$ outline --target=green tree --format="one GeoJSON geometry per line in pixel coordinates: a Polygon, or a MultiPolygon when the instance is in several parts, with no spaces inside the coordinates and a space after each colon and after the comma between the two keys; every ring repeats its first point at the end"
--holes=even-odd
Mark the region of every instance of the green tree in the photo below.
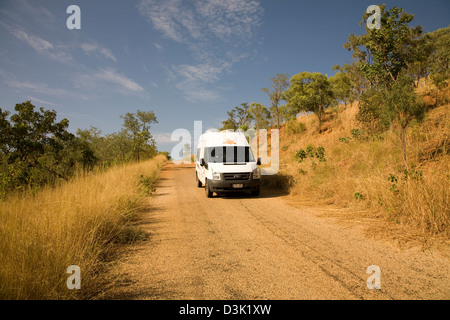
{"type": "Polygon", "coordinates": [[[138,110],[136,114],[132,113],[127,113],[121,117],[123,120],[123,128],[131,134],[133,142],[133,152],[135,153],[136,159],[138,162],[141,160],[141,156],[142,152],[146,153],[150,156],[156,155],[156,148],[155,143],[150,132],[150,128],[153,123],[157,123],[156,117],[153,111],[146,112],[138,110]]]}
{"type": "Polygon", "coordinates": [[[248,129],[250,125],[253,118],[251,113],[250,112],[250,106],[246,103],[242,103],[241,106],[237,106],[233,109],[235,113],[236,117],[236,124],[238,129],[246,130],[246,128],[248,129]]]}
{"type": "Polygon", "coordinates": [[[411,48],[414,59],[409,61],[407,68],[407,73],[410,77],[415,78],[416,82],[416,87],[418,87],[422,78],[427,78],[430,72],[430,56],[432,53],[434,48],[431,34],[427,33],[419,37],[411,43],[411,48]]]}
{"type": "Polygon", "coordinates": [[[256,130],[263,129],[269,129],[271,115],[269,110],[263,105],[260,103],[251,103],[250,108],[250,113],[251,113],[254,120],[254,127],[256,130]]]}
{"type": "Polygon", "coordinates": [[[1,155],[0,174],[2,185],[1,191],[3,195],[10,190],[22,188],[26,186],[34,187],[48,183],[55,184],[59,179],[68,180],[73,174],[78,164],[88,169],[95,163],[96,159],[91,149],[74,135],[67,131],[69,123],[67,119],[56,121],[57,115],[54,110],[35,109],[30,101],[15,105],[15,113],[8,118],[9,112],[3,112],[0,108],[0,149],[1,155]]]}
{"type": "Polygon", "coordinates": [[[285,108],[290,110],[285,112],[288,112],[296,115],[299,113],[306,110],[302,104],[300,99],[298,99],[298,93],[296,89],[294,88],[298,86],[292,82],[292,77],[290,81],[290,86],[285,91],[283,95],[284,100],[286,101],[285,108]]]}
{"type": "MultiPolygon", "coordinates": [[[[411,76],[414,74],[418,81],[427,71],[425,60],[430,50],[427,43],[428,39],[423,36],[422,26],[410,27],[409,23],[414,19],[413,15],[407,13],[401,8],[396,7],[386,10],[386,5],[381,5],[381,29],[370,29],[366,27],[366,33],[360,36],[350,35],[344,47],[353,52],[353,56],[360,66],[362,75],[367,79],[369,86],[364,91],[361,97],[361,107],[358,114],[357,119],[368,125],[370,129],[375,130],[387,128],[392,128],[395,123],[399,123],[403,155],[404,167],[407,171],[406,144],[406,130],[412,119],[421,119],[425,112],[423,106],[417,98],[414,92],[414,83],[411,76]]],[[[364,13],[361,23],[364,23],[370,14],[364,13]]]]}
{"type": "Polygon", "coordinates": [[[347,73],[340,71],[338,71],[335,75],[329,78],[329,79],[332,89],[334,97],[339,101],[343,102],[345,106],[346,105],[348,100],[350,100],[352,95],[352,85],[350,77],[347,73]]]}
{"type": "Polygon", "coordinates": [[[222,122],[222,128],[221,126],[220,130],[231,130],[235,131],[238,128],[232,112],[228,111],[227,112],[229,118],[223,121],[222,122]]]}
{"type": "MultiPolygon", "coordinates": [[[[353,34],[349,36],[348,40],[344,45],[349,51],[353,51],[353,57],[357,59],[361,64],[361,68],[365,77],[369,82],[371,86],[383,86],[388,89],[391,85],[397,81],[400,75],[415,58],[415,53],[413,44],[422,34],[422,27],[418,26],[413,28],[408,25],[414,18],[414,16],[405,12],[402,8],[394,7],[387,11],[385,5],[381,5],[381,29],[369,29],[366,25],[366,33],[358,36],[353,34]]],[[[362,18],[361,24],[365,24],[366,19],[371,15],[366,12],[362,18]]]]}
{"type": "Polygon", "coordinates": [[[117,162],[124,162],[129,161],[132,156],[133,150],[133,141],[131,136],[127,133],[125,129],[113,133],[106,136],[106,139],[110,142],[111,150],[113,155],[112,157],[112,161],[117,162]]]}
{"type": "Polygon", "coordinates": [[[364,90],[360,97],[359,106],[359,111],[356,115],[356,119],[360,122],[372,133],[382,130],[391,125],[391,118],[389,117],[389,113],[386,113],[386,107],[383,103],[386,99],[387,90],[379,90],[373,87],[364,90]]]}
{"type": "Polygon", "coordinates": [[[78,128],[77,132],[77,136],[83,141],[89,145],[94,152],[95,156],[103,166],[108,166],[114,163],[118,163],[128,161],[132,157],[133,149],[133,140],[132,135],[129,134],[123,129],[119,132],[112,133],[105,136],[101,136],[101,131],[91,125],[90,129],[83,130],[78,128]]]}
{"type": "Polygon", "coordinates": [[[319,132],[321,129],[323,118],[324,109],[335,103],[332,88],[327,76],[316,72],[312,73],[306,72],[302,72],[295,75],[290,79],[290,85],[286,93],[287,100],[289,104],[297,106],[299,111],[313,112],[317,115],[319,122],[319,132]]]}
{"type": "Polygon", "coordinates": [[[250,106],[246,103],[242,103],[241,106],[235,106],[232,110],[227,112],[229,118],[222,122],[222,126],[221,130],[236,130],[240,129],[246,131],[250,127],[253,117],[250,111],[250,106]]]}
{"type": "Polygon", "coordinates": [[[361,106],[361,97],[368,85],[368,81],[364,76],[362,69],[362,62],[356,59],[350,64],[345,64],[342,66],[336,65],[331,68],[337,70],[346,74],[350,82],[350,90],[349,99],[352,103],[355,99],[358,103],[358,108],[362,107],[361,106]]]}
{"type": "Polygon", "coordinates": [[[79,139],[85,144],[89,146],[93,151],[96,158],[102,161],[105,159],[104,153],[104,149],[109,148],[105,144],[104,139],[101,135],[101,131],[97,128],[92,126],[88,129],[83,130],[81,129],[77,129],[76,134],[79,139]]]}
{"type": "Polygon", "coordinates": [[[291,107],[290,105],[286,103],[286,104],[279,106],[279,112],[281,116],[281,117],[285,123],[296,119],[298,113],[296,109],[291,107]]]}
{"type": "MultiPolygon", "coordinates": [[[[448,84],[449,75],[450,49],[450,27],[449,27],[436,30],[431,33],[432,48],[432,52],[429,58],[431,77],[433,82],[439,90],[443,90],[448,84]]],[[[438,92],[436,92],[436,106],[438,103],[438,92]]]]}
{"type": "Polygon", "coordinates": [[[289,85],[288,78],[289,74],[276,74],[276,76],[271,78],[272,85],[271,88],[262,88],[261,90],[266,93],[269,97],[271,104],[270,110],[271,114],[275,119],[277,129],[279,129],[283,121],[282,114],[282,110],[279,109],[281,101],[285,100],[284,95],[283,95],[285,91],[289,85]]]}
{"type": "Polygon", "coordinates": [[[413,80],[409,77],[402,75],[387,94],[385,102],[387,108],[395,121],[397,121],[400,127],[400,135],[402,143],[402,150],[404,166],[404,170],[408,170],[406,143],[406,129],[413,119],[421,121],[424,117],[425,113],[425,108],[423,104],[416,95],[414,91],[414,85],[413,80]]]}

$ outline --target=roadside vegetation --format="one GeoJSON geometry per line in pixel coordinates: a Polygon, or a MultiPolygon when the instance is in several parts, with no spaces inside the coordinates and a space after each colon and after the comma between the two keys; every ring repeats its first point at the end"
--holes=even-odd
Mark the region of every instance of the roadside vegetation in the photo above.
{"type": "MultiPolygon", "coordinates": [[[[221,129],[268,129],[270,138],[270,129],[280,129],[280,170],[276,177],[266,177],[264,185],[289,191],[292,201],[307,205],[332,205],[338,208],[349,208],[348,212],[358,212],[359,217],[364,216],[388,222],[389,226],[404,226],[417,235],[450,237],[449,182],[449,98],[450,26],[426,33],[421,26],[411,26],[414,16],[397,7],[388,9],[381,5],[381,29],[368,29],[361,35],[350,35],[343,47],[353,54],[353,63],[333,66],[335,73],[332,77],[322,73],[301,71],[289,78],[288,74],[278,74],[271,79],[271,87],[261,89],[270,97],[270,107],[256,102],[242,104],[229,111],[221,129]]],[[[361,25],[365,25],[369,13],[362,16],[361,25]]]]}
{"type": "Polygon", "coordinates": [[[163,165],[168,158],[167,154],[159,154],[150,131],[151,125],[157,121],[153,111],[139,111],[122,115],[123,125],[120,132],[104,135],[94,127],[86,130],[77,129],[76,134],[68,132],[69,122],[66,118],[58,121],[55,110],[36,109],[30,100],[15,106],[13,113],[0,110],[0,299],[79,299],[94,298],[104,290],[103,277],[114,257],[125,245],[147,238],[145,232],[134,224],[141,211],[150,210],[150,197],[155,192],[154,184],[163,165]],[[67,268],[72,265],[80,267],[82,290],[69,290],[66,284],[68,277],[67,268]]]}
{"type": "MultiPolygon", "coordinates": [[[[318,206],[329,206],[346,209],[340,212],[348,214],[353,218],[374,218],[388,222],[392,227],[409,226],[408,233],[423,237],[434,235],[443,236],[448,239],[450,235],[450,186],[448,145],[450,106],[447,104],[430,110],[423,122],[412,123],[405,134],[408,163],[408,170],[404,169],[402,145],[399,126],[394,126],[389,130],[373,135],[364,130],[356,119],[359,110],[356,102],[346,107],[342,105],[326,112],[322,133],[318,134],[317,121],[313,115],[303,116],[290,125],[304,127],[304,133],[296,133],[287,127],[283,128],[280,137],[280,173],[284,182],[278,187],[289,191],[292,201],[305,205],[318,206]]],[[[389,232],[380,228],[379,232],[389,232]]]]}
{"type": "Polygon", "coordinates": [[[30,100],[15,106],[13,114],[0,108],[0,199],[6,197],[7,193],[29,189],[35,191],[44,186],[57,186],[60,182],[68,181],[76,174],[81,171],[89,172],[102,170],[118,164],[137,162],[152,158],[158,153],[155,142],[150,132],[151,125],[157,122],[155,114],[151,111],[139,111],[121,116],[123,123],[122,129],[118,132],[103,136],[97,128],[93,127],[89,129],[78,129],[75,134],[68,132],[69,122],[66,118],[57,122],[57,114],[54,110],[36,109],[30,100]]]}
{"type": "Polygon", "coordinates": [[[148,210],[150,205],[149,198],[154,190],[154,184],[163,165],[167,158],[163,155],[158,155],[152,159],[136,163],[116,165],[112,168],[95,173],[77,173],[71,180],[56,187],[44,186],[36,193],[25,191],[8,195],[7,201],[1,201],[0,211],[0,299],[81,299],[92,298],[99,294],[103,287],[102,278],[117,251],[121,246],[145,239],[146,235],[141,229],[134,225],[135,220],[143,210],[148,210]],[[66,271],[70,265],[78,265],[81,271],[81,290],[69,290],[65,284],[69,276],[66,271]]]}

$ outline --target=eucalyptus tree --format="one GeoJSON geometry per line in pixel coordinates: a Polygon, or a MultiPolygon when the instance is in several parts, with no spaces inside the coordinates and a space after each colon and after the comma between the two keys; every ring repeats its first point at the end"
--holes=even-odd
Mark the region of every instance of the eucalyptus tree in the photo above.
{"type": "Polygon", "coordinates": [[[262,88],[261,90],[266,93],[269,97],[271,103],[271,107],[269,109],[278,129],[279,129],[282,123],[283,119],[282,114],[282,110],[280,110],[280,105],[281,101],[285,100],[284,95],[285,90],[288,88],[289,84],[288,78],[289,74],[276,74],[276,76],[271,78],[272,85],[271,88],[262,88]]]}
{"type": "Polygon", "coordinates": [[[296,106],[298,112],[302,111],[315,113],[318,118],[319,124],[319,130],[320,132],[323,119],[324,110],[335,103],[334,95],[331,84],[327,76],[321,73],[313,72],[314,73],[305,72],[301,72],[291,77],[290,82],[290,87],[286,90],[285,95],[287,103],[293,106],[296,106]]]}

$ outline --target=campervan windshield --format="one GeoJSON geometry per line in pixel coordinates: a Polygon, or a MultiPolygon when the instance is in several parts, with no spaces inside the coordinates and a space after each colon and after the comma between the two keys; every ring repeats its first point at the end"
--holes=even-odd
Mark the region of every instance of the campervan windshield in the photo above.
{"type": "Polygon", "coordinates": [[[205,159],[207,163],[216,163],[233,164],[240,163],[255,162],[254,157],[250,147],[246,146],[220,146],[216,147],[209,147],[205,148],[205,159]]]}

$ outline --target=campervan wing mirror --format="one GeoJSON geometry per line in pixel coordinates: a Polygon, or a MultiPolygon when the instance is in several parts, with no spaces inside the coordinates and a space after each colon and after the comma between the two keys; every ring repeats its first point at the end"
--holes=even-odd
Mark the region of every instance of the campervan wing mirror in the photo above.
{"type": "Polygon", "coordinates": [[[204,158],[201,158],[200,163],[200,165],[206,167],[207,169],[207,165],[204,158]]]}
{"type": "Polygon", "coordinates": [[[257,165],[261,165],[261,157],[258,157],[257,161],[257,165]]]}

